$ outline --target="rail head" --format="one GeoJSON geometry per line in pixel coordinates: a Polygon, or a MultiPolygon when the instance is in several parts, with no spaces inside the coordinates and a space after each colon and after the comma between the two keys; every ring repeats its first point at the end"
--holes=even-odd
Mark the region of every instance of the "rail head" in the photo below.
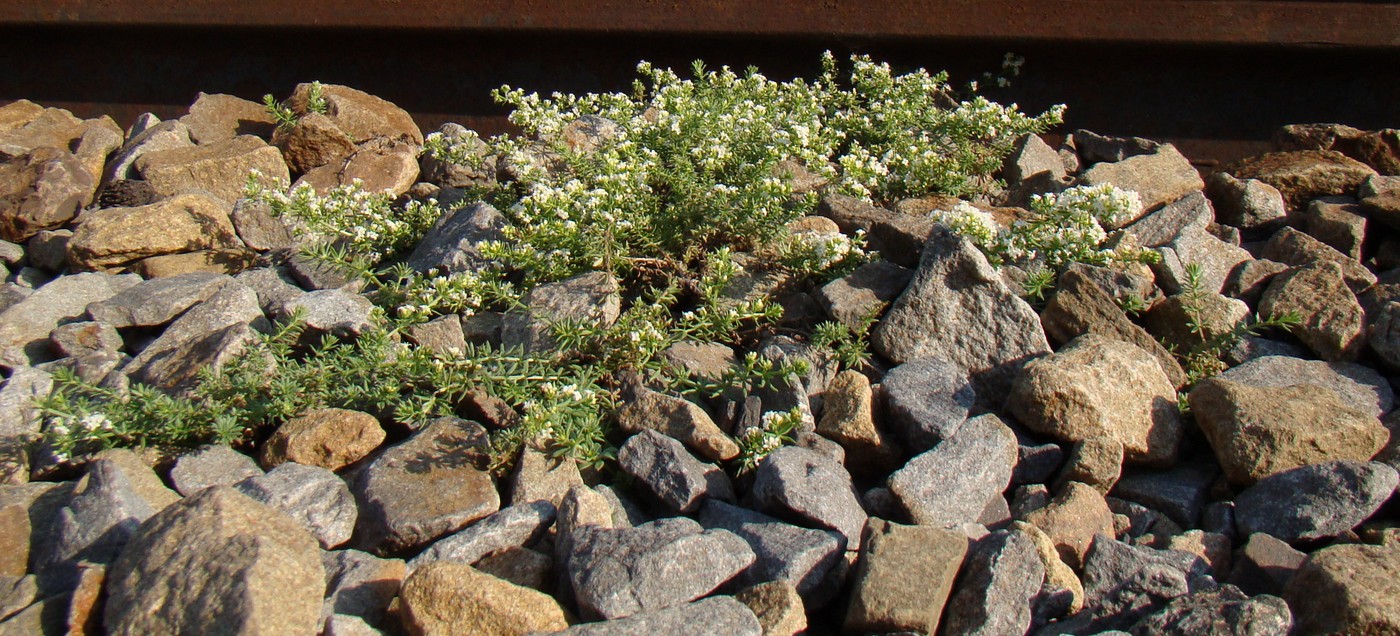
{"type": "Polygon", "coordinates": [[[733,36],[836,37],[884,39],[999,39],[1025,41],[1213,45],[1316,46],[1400,49],[1400,3],[1267,0],[860,0],[597,0],[297,0],[10,0],[0,3],[0,25],[21,26],[421,29],[506,32],[635,33],[733,36]]]}

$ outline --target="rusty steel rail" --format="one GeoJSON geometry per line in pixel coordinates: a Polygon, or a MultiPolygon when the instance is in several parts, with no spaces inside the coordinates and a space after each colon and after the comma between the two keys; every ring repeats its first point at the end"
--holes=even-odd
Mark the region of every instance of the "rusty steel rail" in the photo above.
{"type": "Polygon", "coordinates": [[[414,29],[627,34],[652,34],[940,39],[980,39],[1204,45],[1276,45],[1291,46],[1400,47],[1400,4],[1385,2],[1341,2],[1245,0],[725,0],[295,0],[7,0],[0,4],[0,23],[8,25],[414,29]]]}

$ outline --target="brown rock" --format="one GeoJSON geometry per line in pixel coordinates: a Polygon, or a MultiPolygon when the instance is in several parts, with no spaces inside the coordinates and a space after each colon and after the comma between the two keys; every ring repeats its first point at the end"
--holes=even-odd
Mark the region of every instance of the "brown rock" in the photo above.
{"type": "Polygon", "coordinates": [[[1205,532],[1198,529],[1194,529],[1168,538],[1165,548],[1169,549],[1185,551],[1201,557],[1210,565],[1215,577],[1222,579],[1230,572],[1231,564],[1231,541],[1226,535],[1213,532],[1205,532]]]}
{"type": "Polygon", "coordinates": [[[1259,303],[1259,314],[1273,318],[1291,312],[1297,314],[1302,320],[1301,324],[1293,329],[1293,334],[1321,358],[1328,361],[1351,361],[1358,356],[1365,342],[1366,325],[1365,313],[1357,299],[1347,286],[1341,267],[1332,262],[1322,262],[1280,274],[1271,281],[1259,303]]]}
{"type": "Polygon", "coordinates": [[[871,517],[864,528],[861,555],[852,578],[851,598],[844,624],[845,632],[877,632],[914,631],[931,635],[937,631],[945,604],[968,547],[968,539],[960,533],[930,526],[906,526],[871,517]]]}
{"type": "Polygon", "coordinates": [[[213,625],[228,633],[255,634],[307,634],[316,632],[325,584],[318,543],[300,523],[225,486],[214,486],[172,505],[144,522],[108,572],[104,626],[111,635],[133,635],[207,632],[213,625]]]}
{"type": "Polygon", "coordinates": [[[1151,465],[1168,465],[1174,462],[1183,431],[1176,403],[1175,389],[1150,354],[1129,343],[1090,334],[1076,339],[1056,353],[1029,363],[1013,385],[1007,405],[1010,412],[1023,424],[1034,431],[1072,442],[1107,437],[1121,442],[1126,462],[1151,465]]]}
{"type": "Polygon", "coordinates": [[[1245,485],[1284,470],[1335,459],[1370,460],[1383,446],[1389,435],[1376,417],[1346,405],[1334,390],[1314,385],[1298,385],[1287,387],[1257,387],[1212,377],[1197,384],[1188,397],[1196,421],[1208,439],[1230,483],[1245,485]]]}
{"type": "Polygon", "coordinates": [[[1212,293],[1180,294],[1166,298],[1152,307],[1146,315],[1146,323],[1149,331],[1163,342],[1175,346],[1175,350],[1184,354],[1212,339],[1229,333],[1250,316],[1249,306],[1243,301],[1212,293]]]}
{"type": "Polygon", "coordinates": [[[758,584],[735,593],[735,599],[747,606],[756,616],[763,630],[763,636],[793,636],[806,631],[808,625],[804,604],[795,587],[789,581],[777,580],[758,584]]]}
{"type": "Polygon", "coordinates": [[[659,432],[682,442],[707,459],[718,461],[726,461],[737,456],[739,452],[738,444],[722,431],[700,407],[686,400],[644,389],[617,413],[618,426],[625,432],[634,433],[649,429],[659,432]]]}
{"type": "Polygon", "coordinates": [[[319,193],[324,193],[333,188],[357,183],[368,192],[388,192],[397,197],[408,191],[417,181],[419,174],[417,155],[419,147],[406,142],[377,139],[361,145],[344,161],[335,160],[309,171],[297,182],[309,184],[319,193]]]}
{"type": "Polygon", "coordinates": [[[271,136],[276,121],[262,104],[226,94],[208,94],[200,92],[186,115],[178,120],[188,128],[190,138],[195,142],[202,145],[230,140],[240,135],[252,135],[263,138],[271,136]]]}
{"type": "Polygon", "coordinates": [[[277,150],[259,138],[249,135],[242,135],[228,140],[187,148],[177,148],[144,154],[135,162],[136,169],[149,184],[162,196],[170,196],[202,189],[230,206],[242,197],[250,172],[257,170],[267,179],[286,184],[290,179],[286,164],[277,150]]]}
{"type": "MultiPolygon", "coordinates": [[[[377,97],[349,87],[331,84],[322,84],[320,90],[327,107],[325,115],[357,145],[377,137],[407,141],[419,147],[423,144],[423,135],[408,113],[392,103],[377,97]]],[[[300,116],[309,113],[307,105],[312,86],[309,82],[297,85],[287,103],[289,107],[300,116]]]]}
{"type": "Polygon", "coordinates": [[[522,451],[512,476],[510,505],[522,504],[538,500],[545,500],[558,507],[571,488],[583,484],[583,480],[574,459],[566,457],[554,459],[537,449],[526,447],[522,451]]]}
{"type": "Polygon", "coordinates": [[[289,461],[333,470],[338,470],[363,458],[383,443],[386,435],[377,418],[366,413],[345,409],[328,408],[314,410],[288,421],[278,428],[267,441],[263,449],[261,462],[266,470],[289,461]]]}
{"type": "Polygon", "coordinates": [[[1352,544],[1327,547],[1312,554],[1286,586],[1283,595],[1296,616],[1298,633],[1376,635],[1400,633],[1400,548],[1352,544]]]}
{"type": "Polygon", "coordinates": [[[1083,608],[1085,595],[1082,583],[1074,571],[1061,559],[1054,540],[1038,527],[1023,521],[1013,521],[1010,530],[1023,533],[1033,541],[1045,572],[1045,577],[1036,613],[1038,617],[1044,612],[1049,612],[1041,618],[1055,618],[1062,615],[1070,615],[1078,612],[1083,608]],[[1058,611],[1047,609],[1051,605],[1055,605],[1058,611]]]}
{"type": "Polygon", "coordinates": [[[1369,165],[1382,174],[1391,175],[1400,174],[1400,131],[1389,129],[1370,132],[1335,123],[1297,124],[1284,126],[1274,134],[1275,145],[1284,150],[1334,150],[1369,165]]]}
{"type": "MultiPolygon", "coordinates": [[[[1199,174],[1186,158],[1172,144],[1162,144],[1154,153],[1129,157],[1117,162],[1096,164],[1082,174],[1081,181],[1087,185],[1110,184],[1139,193],[1145,213],[1204,188],[1204,183],[1199,174]]],[[[1124,225],[1138,219],[1124,219],[1124,225]]]]}
{"type": "Polygon", "coordinates": [[[413,636],[470,634],[485,636],[515,636],[535,632],[559,631],[568,627],[568,619],[562,607],[552,597],[532,589],[515,585],[479,571],[468,565],[449,562],[434,562],[415,570],[405,581],[400,594],[400,607],[406,631],[413,636]]]}
{"type": "Polygon", "coordinates": [[[846,370],[837,375],[825,391],[823,412],[816,429],[817,433],[840,444],[845,451],[845,465],[854,475],[871,476],[885,475],[897,467],[902,454],[894,441],[877,428],[874,418],[873,397],[870,381],[865,375],[853,370],[846,370]]]}
{"type": "Polygon", "coordinates": [[[1114,536],[1114,521],[1113,514],[1103,496],[1098,490],[1077,482],[1069,482],[1047,506],[1026,515],[1025,522],[1038,528],[1051,538],[1061,559],[1072,568],[1077,570],[1083,566],[1084,559],[1097,533],[1114,536]]]}
{"type": "Polygon", "coordinates": [[[28,508],[21,505],[8,505],[0,509],[0,576],[21,577],[28,572],[31,532],[31,525],[28,508]]]}
{"type": "Polygon", "coordinates": [[[1186,374],[1171,353],[1144,329],[1131,321],[1108,293],[1091,279],[1083,268],[1072,265],[1059,278],[1056,291],[1041,314],[1041,321],[1050,340],[1057,344],[1064,344],[1080,336],[1091,333],[1131,343],[1150,353],[1174,387],[1183,386],[1187,380],[1186,374]]]}
{"type": "Polygon", "coordinates": [[[67,634],[74,636],[103,633],[101,628],[103,611],[102,589],[106,579],[106,569],[103,565],[83,564],[78,568],[77,585],[69,597],[66,614],[67,634]]]}
{"type": "Polygon", "coordinates": [[[272,139],[274,145],[279,148],[293,173],[304,174],[315,168],[333,163],[338,163],[355,152],[355,144],[330,118],[322,114],[313,112],[302,116],[295,126],[278,128],[272,139]]]}
{"type": "Polygon", "coordinates": [[[225,249],[223,250],[204,250],[186,253],[170,254],[149,257],[136,262],[130,266],[132,272],[136,273],[147,279],[182,275],[192,273],[236,274],[254,265],[257,258],[256,253],[243,249],[225,249]]]}
{"type": "MultiPolygon", "coordinates": [[[[124,474],[130,487],[157,512],[180,500],[181,495],[167,487],[158,475],[154,472],[152,464],[160,459],[158,454],[150,453],[143,456],[129,449],[109,449],[94,455],[91,461],[106,460],[116,463],[124,474]]],[[[80,491],[86,487],[86,475],[78,481],[77,489],[80,491]]]]}
{"type": "Polygon", "coordinates": [[[107,158],[123,144],[124,138],[123,132],[110,117],[103,117],[84,121],[81,135],[77,141],[73,152],[82,163],[95,184],[101,182],[107,158]]]}
{"type": "Polygon", "coordinates": [[[25,154],[37,148],[45,147],[66,150],[74,150],[74,143],[82,137],[85,123],[67,110],[56,108],[45,108],[34,117],[22,125],[0,134],[0,153],[16,156],[25,154]]]}
{"type": "Polygon", "coordinates": [[[545,554],[524,547],[514,546],[492,554],[475,563],[474,567],[481,572],[501,579],[518,586],[534,589],[547,593],[552,589],[554,559],[545,554]]]}
{"type": "Polygon", "coordinates": [[[1373,219],[1394,229],[1400,230],[1400,176],[1374,176],[1368,178],[1359,189],[1357,194],[1363,210],[1373,219]]]}
{"type": "Polygon", "coordinates": [[[41,230],[57,228],[74,218],[79,210],[91,202],[95,192],[96,183],[79,158],[64,149],[41,147],[12,159],[0,160],[0,238],[16,242],[25,241],[41,230]]]}
{"type": "Polygon", "coordinates": [[[1350,258],[1328,245],[1307,234],[1286,226],[1274,234],[1261,250],[1261,256],[1266,259],[1293,266],[1304,266],[1327,262],[1334,262],[1340,267],[1347,282],[1352,291],[1359,294],[1377,282],[1376,276],[1355,259],[1350,258]]]}
{"type": "Polygon", "coordinates": [[[1256,533],[1248,536],[1246,542],[1233,557],[1234,565],[1226,582],[1236,586],[1251,596],[1262,594],[1280,595],[1289,580],[1306,559],[1308,555],[1293,548],[1283,541],[1265,533],[1256,533]]]}
{"type": "Polygon", "coordinates": [[[6,133],[24,126],[38,118],[46,110],[41,106],[25,99],[20,99],[0,107],[0,133],[6,133]]]}
{"type": "Polygon", "coordinates": [[[137,260],[157,255],[183,253],[211,249],[228,249],[241,247],[228,216],[228,206],[204,194],[182,194],[147,206],[101,210],[86,215],[69,242],[69,265],[80,270],[101,270],[118,268],[137,260]],[[152,232],[151,227],[160,227],[162,231],[152,232]]]}
{"type": "Polygon", "coordinates": [[[1307,233],[1341,253],[1351,260],[1360,261],[1362,244],[1366,237],[1368,222],[1357,199],[1350,197],[1325,197],[1311,201],[1302,217],[1307,233]]]}
{"type": "Polygon", "coordinates": [[[1301,209],[1311,200],[1322,196],[1339,195],[1354,195],[1358,187],[1367,177],[1376,174],[1374,169],[1339,152],[1324,150],[1300,150],[1269,153],[1244,159],[1226,170],[1239,179],[1257,179],[1279,189],[1291,209],[1301,209]]]}

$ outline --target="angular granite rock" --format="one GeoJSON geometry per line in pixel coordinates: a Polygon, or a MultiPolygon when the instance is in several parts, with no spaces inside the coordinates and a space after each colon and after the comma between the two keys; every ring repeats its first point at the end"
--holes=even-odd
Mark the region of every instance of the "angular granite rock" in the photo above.
{"type": "Polygon", "coordinates": [[[852,485],[850,475],[839,463],[815,451],[794,446],[785,446],[770,454],[759,464],[751,492],[757,509],[780,518],[798,520],[805,525],[834,530],[846,538],[848,549],[857,548],[867,516],[852,485]]]}
{"type": "Polygon", "coordinates": [[[889,477],[889,489],[917,524],[949,528],[978,521],[983,511],[994,498],[999,498],[1009,483],[1017,458],[1017,441],[1011,429],[995,414],[985,414],[968,420],[949,438],[941,442],[931,450],[913,458],[902,468],[889,477]]]}
{"type": "Polygon", "coordinates": [[[69,264],[77,270],[104,270],[120,268],[147,257],[212,249],[231,249],[243,247],[229,217],[230,205],[203,193],[184,193],[144,206],[100,210],[86,215],[69,241],[69,264]],[[161,227],[162,232],[149,232],[150,227],[161,227]]]}
{"type": "Polygon", "coordinates": [[[548,501],[537,500],[507,507],[484,518],[456,533],[434,543],[407,563],[410,569],[415,570],[429,563],[440,561],[451,561],[470,565],[493,553],[510,548],[532,544],[542,536],[555,521],[556,507],[548,501]]]}
{"type": "Polygon", "coordinates": [[[347,409],[323,408],[309,411],[284,423],[276,429],[263,446],[261,462],[264,467],[270,469],[288,462],[334,470],[338,470],[364,458],[380,446],[387,436],[378,419],[367,413],[347,409]]]}
{"type": "Polygon", "coordinates": [[[1262,595],[1251,598],[1237,588],[1227,585],[1216,591],[1202,591],[1179,597],[1169,602],[1161,610],[1142,619],[1132,626],[1131,633],[1146,636],[1190,636],[1198,634],[1245,634],[1249,635],[1288,634],[1293,625],[1293,615],[1285,601],[1277,596],[1262,595]]]}
{"type": "Polygon", "coordinates": [[[1157,361],[1151,354],[1132,344],[1088,333],[1076,339],[1056,353],[1028,364],[1012,386],[1007,410],[1031,430],[1073,443],[1104,435],[1122,442],[1126,462],[1150,465],[1166,465],[1174,462],[1183,431],[1176,403],[1175,389],[1157,361]]]}
{"type": "Polygon", "coordinates": [[[1016,373],[1028,360],[1051,352],[1036,314],[1018,295],[1011,291],[977,248],[945,226],[930,234],[913,280],[872,333],[873,349],[898,364],[929,355],[954,364],[967,372],[978,395],[990,404],[1004,396],[1016,373]]]}
{"type": "Polygon", "coordinates": [[[727,461],[737,456],[740,450],[738,444],[721,430],[703,409],[687,400],[642,388],[637,392],[636,396],[617,412],[618,425],[624,432],[635,433],[645,430],[652,430],[681,441],[701,456],[711,461],[727,461]]]}
{"type": "Polygon", "coordinates": [[[1244,534],[1265,533],[1289,543],[1333,537],[1352,529],[1371,516],[1394,494],[1400,478],[1395,469],[1383,463],[1348,460],[1337,460],[1303,466],[1279,472],[1259,480],[1236,497],[1235,515],[1240,532],[1244,534]]]}
{"type": "Polygon", "coordinates": [[[1204,188],[1204,184],[1199,174],[1186,158],[1172,144],[1163,144],[1152,153],[1128,157],[1114,163],[1099,163],[1086,170],[1080,177],[1082,182],[1087,185],[1111,184],[1120,188],[1137,192],[1146,212],[1204,188]]]}
{"type": "Polygon", "coordinates": [[[663,503],[673,510],[683,513],[694,512],[708,498],[734,500],[734,491],[726,473],[715,465],[703,463],[686,451],[679,441],[651,430],[644,430],[624,443],[618,454],[618,461],[623,470],[641,482],[663,503]]]}
{"type": "Polygon", "coordinates": [[[1311,554],[1286,586],[1283,595],[1293,609],[1298,633],[1357,634],[1388,634],[1400,632],[1400,551],[1393,546],[1351,545],[1329,546],[1311,554]]]}
{"type": "Polygon", "coordinates": [[[888,632],[909,631],[931,634],[938,630],[945,606],[968,549],[968,541],[961,533],[925,526],[905,526],[873,517],[865,526],[861,555],[854,572],[850,602],[844,621],[844,630],[848,632],[888,632]]]}
{"type": "Polygon", "coordinates": [[[1023,532],[1002,530],[988,535],[974,545],[965,562],[962,575],[949,602],[942,629],[949,636],[976,635],[1025,634],[1031,626],[1033,599],[1041,590],[1045,572],[1033,540],[1023,532]]]}
{"type": "Polygon", "coordinates": [[[323,549],[331,549],[350,540],[358,514],[354,498],[344,481],[326,468],[288,462],[279,465],[265,474],[253,476],[234,484],[234,488],[243,494],[301,523],[317,540],[323,549]]]}
{"type": "Polygon", "coordinates": [[[1354,361],[1364,346],[1366,325],[1364,310],[1345,282],[1342,268],[1334,262],[1322,262],[1281,273],[1271,281],[1260,300],[1259,313],[1265,316],[1280,316],[1291,311],[1301,317],[1301,324],[1292,330],[1294,335],[1325,361],[1354,361]]]}
{"type": "Polygon", "coordinates": [[[461,634],[479,634],[483,636],[508,636],[565,629],[568,625],[567,614],[554,598],[535,590],[515,585],[479,571],[464,563],[438,562],[426,565],[410,574],[404,581],[399,597],[400,611],[406,631],[413,636],[447,636],[461,634]]]}
{"type": "Polygon", "coordinates": [[[836,589],[823,589],[828,574],[842,557],[846,543],[843,537],[833,532],[798,527],[763,514],[711,499],[700,511],[699,521],[706,529],[722,529],[733,533],[745,540],[756,555],[756,560],[739,578],[740,584],[753,584],[768,581],[781,581],[789,583],[805,598],[812,599],[810,607],[818,607],[836,593],[836,589]]]}
{"type": "Polygon", "coordinates": [[[475,203],[468,206],[445,212],[410,255],[406,263],[420,272],[435,269],[442,274],[477,271],[486,266],[487,262],[480,254],[479,246],[483,241],[503,239],[502,230],[507,222],[505,216],[487,203],[475,203]]]}
{"type": "Polygon", "coordinates": [[[768,635],[752,611],[744,604],[729,596],[716,596],[676,607],[642,613],[619,619],[600,622],[578,624],[556,633],[556,636],[650,636],[658,634],[678,634],[683,633],[696,636],[753,636],[768,635]]]}
{"type": "Polygon", "coordinates": [[[976,394],[965,373],[958,366],[934,357],[921,357],[892,368],[881,381],[881,392],[885,418],[883,420],[902,441],[908,450],[916,454],[932,448],[940,441],[953,435],[963,423],[976,402],[976,394]]]}
{"type": "Polygon", "coordinates": [[[214,486],[166,508],[143,524],[108,572],[104,625],[109,634],[126,635],[204,631],[215,625],[229,633],[314,633],[318,627],[325,581],[316,540],[298,523],[224,486],[214,486]]]}

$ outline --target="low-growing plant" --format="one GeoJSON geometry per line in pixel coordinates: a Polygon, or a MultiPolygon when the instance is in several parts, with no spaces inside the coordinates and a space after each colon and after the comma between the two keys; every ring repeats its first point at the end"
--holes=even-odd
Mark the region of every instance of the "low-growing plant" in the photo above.
{"type": "MultiPolygon", "coordinates": [[[[359,409],[414,427],[436,416],[457,414],[468,391],[482,390],[507,402],[521,414],[521,425],[493,433],[494,469],[503,472],[525,443],[595,466],[612,458],[611,421],[625,375],[682,395],[709,396],[775,386],[805,369],[802,363],[777,363],[752,353],[720,378],[696,377],[662,363],[660,353],[678,341],[721,342],[744,349],[772,330],[781,310],[766,299],[731,296],[726,288],[742,272],[733,255],[738,250],[792,275],[821,281],[844,273],[867,259],[863,238],[788,231],[788,223],[815,210],[819,192],[797,188],[785,166],[799,165],[827,189],[881,202],[930,193],[971,194],[986,186],[1016,137],[1059,123],[1063,106],[1032,117],[974,95],[959,100],[944,74],[894,73],[890,67],[856,55],[845,78],[829,53],[818,80],[773,81],[758,72],[709,71],[697,62],[690,78],[642,62],[632,93],[539,96],[505,86],[495,93],[525,137],[428,136],[425,151],[437,159],[480,168],[489,157],[499,165],[499,183],[478,192],[507,216],[503,239],[479,244],[480,266],[467,272],[415,271],[402,261],[444,211],[434,203],[396,204],[388,193],[368,192],[358,183],[318,193],[305,184],[289,189],[252,174],[246,196],[264,203],[297,231],[305,254],[363,280],[365,292],[381,309],[373,328],[350,341],[326,338],[308,347],[300,321],[288,320],[222,369],[206,371],[192,391],[177,398],[138,385],[126,396],[61,377],[59,389],[41,403],[52,447],[73,455],[113,445],[187,445],[214,440],[247,444],[260,430],[322,405],[359,409]],[[608,271],[623,283],[623,312],[612,325],[564,319],[550,324],[558,350],[536,353],[477,346],[448,354],[403,343],[400,332],[439,315],[522,310],[530,289],[590,271],[608,271]]],[[[854,330],[826,324],[809,336],[850,368],[864,362],[872,317],[854,330]]],[[[740,440],[747,468],[790,438],[801,413],[766,416],[764,429],[740,440]]],[[[297,125],[298,113],[268,95],[264,102],[281,127],[297,125]]],[[[306,105],[308,113],[327,109],[320,85],[312,83],[306,105]]]]}
{"type": "Polygon", "coordinates": [[[748,430],[738,438],[737,442],[741,452],[735,459],[739,473],[752,472],[769,455],[784,445],[793,443],[795,434],[803,422],[803,415],[800,409],[796,407],[787,412],[775,411],[767,412],[762,415],[760,426],[748,430]]]}
{"type": "Polygon", "coordinates": [[[1186,325],[1190,332],[1201,337],[1202,341],[1185,352],[1176,352],[1187,375],[1187,383],[1183,389],[1181,403],[1185,405],[1184,394],[1199,381],[1218,374],[1228,367],[1221,357],[1247,336],[1254,336],[1271,329],[1289,331],[1302,324],[1302,318],[1296,311],[1264,317],[1256,314],[1236,324],[1230,329],[1214,335],[1207,334],[1205,329],[1204,304],[1206,295],[1201,268],[1196,262],[1185,265],[1181,296],[1183,309],[1187,317],[1186,325]]]}
{"type": "MultiPolygon", "coordinates": [[[[302,116],[283,103],[278,101],[272,94],[264,94],[263,99],[263,104],[266,111],[274,120],[279,129],[286,129],[296,126],[302,116]]],[[[306,108],[308,112],[323,114],[328,112],[329,106],[323,94],[323,85],[318,81],[313,81],[308,88],[306,108]]]]}

